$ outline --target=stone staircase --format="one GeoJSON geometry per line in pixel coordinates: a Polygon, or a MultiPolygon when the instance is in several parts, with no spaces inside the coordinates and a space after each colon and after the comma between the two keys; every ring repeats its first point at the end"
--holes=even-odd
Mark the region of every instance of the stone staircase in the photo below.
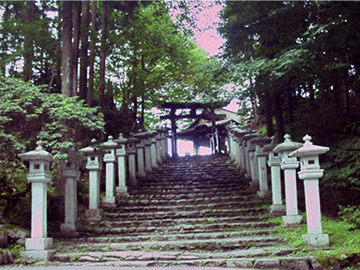
{"type": "Polygon", "coordinates": [[[228,157],[223,155],[184,157],[169,161],[148,175],[137,188],[132,188],[129,196],[121,198],[117,208],[106,210],[104,221],[86,225],[86,236],[78,239],[66,240],[54,239],[57,252],[53,258],[53,264],[90,265],[165,267],[170,266],[254,268],[263,269],[313,269],[311,259],[290,257],[294,250],[286,246],[286,240],[276,235],[274,224],[268,222],[267,208],[263,206],[265,202],[257,199],[255,190],[250,189],[247,182],[241,177],[228,157]]]}

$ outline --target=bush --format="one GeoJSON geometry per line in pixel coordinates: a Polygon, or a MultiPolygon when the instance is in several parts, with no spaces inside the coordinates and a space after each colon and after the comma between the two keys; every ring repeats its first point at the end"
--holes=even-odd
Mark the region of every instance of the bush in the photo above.
{"type": "Polygon", "coordinates": [[[354,205],[352,206],[346,206],[348,207],[339,206],[340,211],[338,213],[341,219],[348,223],[352,225],[354,229],[360,229],[360,206],[358,205],[354,205]]]}
{"type": "MultiPolygon", "coordinates": [[[[69,158],[68,154],[72,151],[89,144],[92,138],[102,139],[103,135],[103,118],[102,114],[98,112],[97,108],[89,108],[85,106],[83,102],[78,100],[77,97],[66,97],[60,94],[52,94],[43,91],[41,87],[36,87],[17,79],[0,77],[0,198],[6,205],[4,209],[3,215],[6,221],[10,222],[9,214],[14,208],[17,203],[30,191],[30,187],[26,177],[28,169],[18,157],[18,154],[24,152],[32,150],[36,147],[36,141],[40,139],[45,142],[45,146],[49,152],[51,152],[56,160],[65,160],[69,158]]],[[[55,183],[59,174],[52,178],[55,183]]]]}

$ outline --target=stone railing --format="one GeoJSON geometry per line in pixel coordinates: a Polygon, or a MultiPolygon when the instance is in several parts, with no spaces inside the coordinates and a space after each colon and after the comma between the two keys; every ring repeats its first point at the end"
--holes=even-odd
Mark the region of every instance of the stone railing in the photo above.
{"type": "Polygon", "coordinates": [[[300,170],[298,174],[299,179],[304,180],[305,191],[306,211],[308,234],[303,236],[304,241],[311,247],[325,247],[329,245],[329,239],[328,235],[322,233],[319,188],[318,179],[322,177],[324,171],[320,169],[319,160],[319,155],[327,152],[330,148],[313,145],[311,141],[311,137],[307,135],[304,138],[305,143],[293,142],[289,134],[284,135],[284,143],[276,144],[273,138],[269,138],[258,134],[250,130],[242,129],[234,125],[228,127],[228,137],[229,153],[230,157],[244,176],[250,179],[250,186],[258,190],[257,194],[260,198],[267,199],[272,199],[272,204],[270,207],[270,213],[275,216],[283,216],[283,226],[296,226],[300,224],[302,220],[302,216],[298,214],[297,177],[296,171],[300,163],[300,170]],[[281,177],[281,172],[283,172],[284,185],[285,189],[285,206],[283,203],[281,177]],[[266,163],[270,169],[271,187],[269,189],[268,178],[268,169],[266,163]]]}
{"type": "MultiPolygon", "coordinates": [[[[124,138],[121,133],[116,140],[111,135],[106,142],[100,144],[100,147],[95,147],[96,141],[92,141],[93,145],[79,150],[86,155],[86,168],[89,172],[89,208],[85,212],[86,219],[92,222],[102,220],[103,208],[110,208],[115,207],[117,198],[128,194],[128,186],[137,186],[138,180],[159,166],[168,159],[168,152],[167,145],[168,133],[167,129],[161,129],[154,131],[146,131],[135,134],[128,138],[124,138]],[[103,166],[105,166],[105,195],[100,203],[100,180],[103,166]]],[[[26,239],[25,249],[22,253],[23,257],[48,261],[55,252],[52,238],[47,237],[47,184],[51,181],[50,164],[53,160],[52,155],[43,148],[43,142],[38,141],[36,149],[19,155],[21,159],[29,162],[29,173],[27,177],[32,184],[32,191],[31,237],[26,239]]],[[[80,224],[78,224],[77,209],[77,180],[80,176],[78,159],[69,160],[63,165],[62,174],[65,180],[65,220],[61,225],[60,230],[64,237],[79,237],[80,224]]]]}

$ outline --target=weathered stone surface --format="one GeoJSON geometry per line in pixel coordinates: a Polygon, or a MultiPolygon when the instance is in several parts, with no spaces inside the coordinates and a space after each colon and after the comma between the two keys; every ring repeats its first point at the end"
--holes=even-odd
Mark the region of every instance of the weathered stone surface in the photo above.
{"type": "Polygon", "coordinates": [[[287,269],[300,270],[310,270],[311,268],[310,264],[309,264],[308,260],[299,258],[295,258],[293,259],[287,259],[282,262],[282,266],[286,267],[287,269]]]}
{"type": "Polygon", "coordinates": [[[9,238],[16,243],[20,245],[25,245],[25,240],[30,237],[30,231],[27,230],[16,226],[10,225],[12,226],[6,225],[0,225],[0,231],[6,231],[8,235],[9,238]]]}
{"type": "Polygon", "coordinates": [[[266,209],[260,206],[264,203],[256,198],[256,194],[248,188],[248,183],[231,165],[227,156],[220,156],[188,157],[170,161],[155,169],[145,177],[139,185],[129,190],[129,196],[121,199],[118,209],[111,209],[105,216],[104,221],[97,225],[87,227],[86,231],[89,237],[79,240],[75,239],[64,247],[62,253],[55,254],[55,260],[60,262],[64,258],[78,258],[90,265],[139,266],[181,266],[190,268],[195,266],[253,268],[257,262],[258,268],[279,267],[280,261],[275,259],[273,254],[290,254],[292,250],[286,247],[283,239],[274,236],[273,224],[268,222],[266,209]],[[76,250],[89,251],[77,256],[76,250]]]}

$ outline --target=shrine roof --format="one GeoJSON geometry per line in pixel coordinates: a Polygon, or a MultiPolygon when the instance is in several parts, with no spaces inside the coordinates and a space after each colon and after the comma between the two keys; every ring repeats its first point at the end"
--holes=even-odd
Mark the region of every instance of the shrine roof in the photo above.
{"type": "Polygon", "coordinates": [[[230,102],[231,101],[221,101],[217,102],[202,103],[190,102],[165,102],[161,104],[161,108],[166,108],[173,109],[171,108],[178,109],[190,109],[195,108],[193,109],[210,108],[218,108],[227,106],[230,102]]]}

